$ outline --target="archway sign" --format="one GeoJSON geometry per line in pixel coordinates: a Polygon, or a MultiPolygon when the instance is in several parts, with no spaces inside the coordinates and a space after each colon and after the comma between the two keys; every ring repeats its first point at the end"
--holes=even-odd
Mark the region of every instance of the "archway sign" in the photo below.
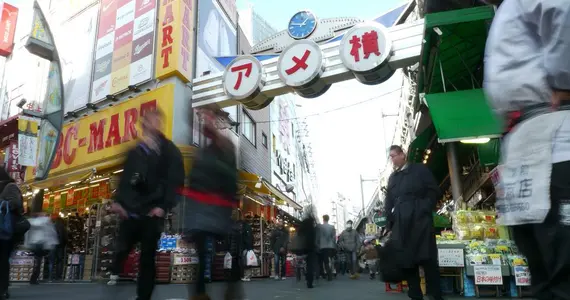
{"type": "Polygon", "coordinates": [[[29,52],[50,61],[50,66],[47,81],[47,86],[46,93],[44,97],[42,111],[39,113],[34,111],[24,110],[23,114],[41,119],[39,134],[38,159],[35,170],[35,179],[42,180],[47,178],[53,161],[61,134],[63,123],[63,108],[64,102],[63,81],[62,77],[61,66],[54,39],[44,15],[37,1],[34,1],[34,11],[32,28],[25,46],[29,52]]]}
{"type": "Polygon", "coordinates": [[[194,108],[215,104],[222,108],[240,103],[250,109],[261,109],[270,104],[274,97],[292,92],[306,98],[315,98],[326,92],[333,83],[355,79],[364,84],[380,84],[392,76],[396,69],[415,64],[419,61],[422,46],[424,26],[423,20],[395,26],[388,29],[376,22],[366,22],[353,18],[337,18],[318,20],[310,11],[301,11],[292,17],[287,30],[278,33],[254,46],[251,52],[255,54],[280,54],[273,58],[261,61],[253,55],[238,56],[228,64],[224,72],[201,77],[193,80],[193,91],[192,104],[194,108]],[[341,40],[330,42],[341,35],[341,40]]]}

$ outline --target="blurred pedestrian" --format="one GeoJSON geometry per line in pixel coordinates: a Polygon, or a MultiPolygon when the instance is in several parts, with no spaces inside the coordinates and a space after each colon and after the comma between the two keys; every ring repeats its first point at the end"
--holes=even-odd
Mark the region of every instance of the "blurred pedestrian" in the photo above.
{"type": "Polygon", "coordinates": [[[336,236],[336,231],[334,227],[328,223],[330,218],[328,215],[323,215],[323,223],[318,225],[318,233],[317,237],[319,249],[319,270],[320,275],[324,278],[325,274],[328,281],[331,281],[333,277],[332,269],[331,267],[335,251],[336,246],[335,242],[336,236]]]}
{"type": "Polygon", "coordinates": [[[32,217],[29,221],[31,226],[29,231],[26,235],[25,243],[25,247],[33,252],[34,260],[34,265],[30,279],[30,284],[35,285],[39,284],[41,272],[41,266],[45,256],[55,249],[59,243],[55,227],[50,218],[45,212],[32,213],[32,217]]]}
{"type": "Polygon", "coordinates": [[[51,251],[49,256],[50,266],[50,280],[62,280],[63,278],[64,261],[65,257],[65,251],[68,241],[68,233],[65,224],[64,219],[59,216],[55,218],[54,223],[56,231],[58,238],[58,245],[51,251]]]}
{"type": "Polygon", "coordinates": [[[235,210],[238,211],[239,223],[241,238],[241,245],[240,249],[241,257],[240,268],[241,266],[240,274],[241,272],[242,281],[251,281],[251,270],[249,266],[247,266],[247,261],[246,256],[249,251],[253,251],[253,231],[252,227],[247,220],[244,220],[243,216],[239,210],[235,210]]]}
{"type": "Polygon", "coordinates": [[[275,280],[286,279],[286,261],[287,249],[289,242],[289,233],[285,229],[283,223],[278,223],[276,227],[272,232],[270,238],[270,246],[273,251],[274,255],[274,266],[275,272],[274,276],[275,280]]]}
{"type": "Polygon", "coordinates": [[[155,257],[158,241],[164,226],[164,219],[166,215],[177,203],[177,190],[184,185],[184,170],[182,156],[175,144],[163,135],[164,115],[158,110],[146,111],[142,119],[142,136],[137,145],[128,152],[119,183],[115,201],[110,207],[110,211],[118,214],[121,219],[117,241],[117,248],[110,278],[109,285],[116,285],[125,262],[136,243],[140,242],[139,274],[137,282],[137,300],[150,300],[155,286],[155,257]]]}
{"type": "Polygon", "coordinates": [[[317,220],[313,213],[314,208],[309,208],[304,213],[305,215],[300,223],[296,239],[298,243],[296,254],[300,254],[306,256],[306,282],[308,288],[313,288],[315,276],[318,276],[319,269],[317,264],[319,263],[317,253],[318,248],[317,231],[317,220]]]}
{"type": "Polygon", "coordinates": [[[2,210],[0,213],[4,214],[8,213],[12,219],[13,229],[12,236],[0,240],[0,300],[7,299],[9,296],[8,289],[10,278],[10,258],[16,244],[22,241],[25,233],[29,230],[30,226],[29,222],[24,218],[23,201],[22,193],[15,182],[10,176],[3,166],[0,166],[0,201],[7,201],[9,206],[8,210],[2,210]]]}
{"type": "MultiPolygon", "coordinates": [[[[190,296],[192,300],[210,300],[206,288],[206,259],[208,252],[206,241],[216,239],[226,239],[228,234],[232,231],[235,223],[232,219],[232,210],[238,207],[239,202],[236,197],[237,189],[237,172],[235,147],[231,140],[221,132],[220,119],[226,118],[227,114],[216,108],[200,109],[200,115],[204,120],[203,134],[212,142],[199,149],[193,162],[189,177],[189,187],[184,189],[185,201],[185,236],[196,245],[199,259],[199,267],[194,295],[190,296]]],[[[240,253],[233,253],[232,258],[231,273],[225,295],[225,300],[236,300],[243,299],[244,295],[243,287],[240,280],[240,253]]]]}
{"type": "Polygon", "coordinates": [[[339,243],[341,248],[346,256],[347,262],[347,268],[351,275],[351,279],[359,279],[358,268],[358,252],[361,243],[359,234],[353,227],[353,223],[350,219],[346,224],[346,228],[341,234],[339,238],[339,243]]]}
{"type": "Polygon", "coordinates": [[[512,237],[521,253],[527,258],[531,276],[532,291],[536,299],[570,299],[570,169],[570,0],[505,0],[497,10],[490,29],[485,52],[484,87],[487,98],[506,128],[502,144],[500,181],[497,187],[497,211],[499,224],[512,227],[512,237]]]}
{"type": "Polygon", "coordinates": [[[366,240],[364,243],[364,247],[362,247],[361,252],[365,259],[369,269],[370,279],[374,279],[376,274],[377,268],[377,259],[378,255],[377,250],[375,247],[375,240],[366,240]]]}
{"type": "Polygon", "coordinates": [[[397,243],[401,252],[394,254],[393,259],[398,261],[409,286],[408,295],[411,299],[424,299],[420,283],[419,266],[424,268],[427,286],[427,293],[436,300],[443,299],[440,287],[440,277],[438,263],[438,255],[435,236],[435,229],[433,223],[433,212],[441,195],[439,187],[429,169],[423,164],[413,164],[407,162],[406,155],[400,146],[392,145],[390,149],[389,156],[396,169],[389,178],[384,210],[387,215],[387,230],[391,232],[391,241],[397,243]]]}

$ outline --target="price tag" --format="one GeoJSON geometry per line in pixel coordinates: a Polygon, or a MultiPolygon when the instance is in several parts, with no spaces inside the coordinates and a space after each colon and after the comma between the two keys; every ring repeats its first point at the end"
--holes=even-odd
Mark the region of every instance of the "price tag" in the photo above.
{"type": "Polygon", "coordinates": [[[440,267],[464,267],[465,262],[463,249],[438,249],[438,259],[440,267]]]}
{"type": "Polygon", "coordinates": [[[531,282],[530,272],[528,267],[526,266],[515,266],[514,268],[514,272],[516,284],[516,286],[530,286],[531,282]]]}
{"type": "Polygon", "coordinates": [[[503,279],[501,267],[500,265],[475,265],[474,268],[475,285],[503,285],[503,279]]]}
{"type": "Polygon", "coordinates": [[[173,264],[176,265],[187,265],[191,264],[192,260],[192,259],[190,256],[182,254],[175,254],[173,264]]]}

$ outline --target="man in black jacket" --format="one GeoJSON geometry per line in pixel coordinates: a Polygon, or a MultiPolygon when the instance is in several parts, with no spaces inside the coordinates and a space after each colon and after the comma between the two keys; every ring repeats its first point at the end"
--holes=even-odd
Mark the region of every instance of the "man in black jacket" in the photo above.
{"type": "Polygon", "coordinates": [[[163,115],[159,110],[147,112],[143,117],[142,124],[142,137],[138,145],[129,151],[124,166],[115,201],[111,206],[111,211],[117,213],[122,219],[119,230],[117,247],[111,279],[108,284],[115,285],[123,264],[136,242],[141,242],[141,253],[139,265],[139,277],[137,283],[137,290],[138,300],[150,300],[154,288],[155,278],[155,253],[162,230],[166,213],[176,205],[177,190],[184,185],[184,170],[182,156],[177,147],[162,134],[163,115]]]}

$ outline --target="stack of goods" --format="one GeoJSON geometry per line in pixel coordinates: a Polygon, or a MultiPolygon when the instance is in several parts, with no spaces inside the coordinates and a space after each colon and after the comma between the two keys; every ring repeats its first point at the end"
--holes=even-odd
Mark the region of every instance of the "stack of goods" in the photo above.
{"type": "Polygon", "coordinates": [[[499,239],[499,228],[495,222],[496,219],[494,211],[470,211],[460,210],[455,213],[453,227],[458,239],[463,240],[470,240],[499,239]]]}
{"type": "Polygon", "coordinates": [[[139,266],[140,251],[134,250],[128,255],[128,256],[123,266],[123,268],[122,272],[119,276],[123,279],[133,279],[137,278],[139,266]]]}
{"type": "Polygon", "coordinates": [[[526,258],[519,254],[517,248],[512,241],[506,240],[491,240],[489,239],[484,241],[473,241],[466,247],[466,260],[468,265],[499,265],[522,266],[527,266],[526,258]]]}
{"type": "Polygon", "coordinates": [[[68,216],[67,220],[68,234],[68,242],[66,246],[67,249],[73,252],[86,252],[86,245],[85,218],[76,213],[68,216]]]}
{"type": "Polygon", "coordinates": [[[96,221],[95,227],[100,227],[99,235],[98,250],[99,252],[97,266],[97,278],[104,278],[108,279],[109,277],[115,253],[115,241],[118,229],[118,224],[119,218],[113,214],[109,214],[103,209],[100,210],[101,215],[99,220],[96,221]]]}
{"type": "Polygon", "coordinates": [[[85,257],[82,272],[83,275],[82,280],[91,280],[93,269],[93,255],[85,255],[85,257]]]}
{"type": "Polygon", "coordinates": [[[97,215],[98,210],[99,206],[94,204],[89,210],[85,212],[84,216],[85,220],[85,228],[84,228],[86,239],[86,253],[93,255],[95,252],[97,237],[96,233],[97,215]]]}
{"type": "Polygon", "coordinates": [[[212,275],[211,280],[214,281],[221,281],[225,280],[224,260],[226,253],[227,252],[217,252],[214,257],[213,261],[212,270],[212,275]]]}
{"type": "Polygon", "coordinates": [[[157,253],[155,258],[156,262],[156,274],[155,279],[157,283],[169,283],[170,281],[171,265],[171,254],[168,252],[161,252],[157,253]]]}
{"type": "Polygon", "coordinates": [[[187,283],[193,283],[197,280],[198,264],[187,264],[185,265],[174,265],[172,269],[172,278],[171,282],[180,284],[187,283]]]}
{"type": "Polygon", "coordinates": [[[69,254],[67,258],[67,260],[64,277],[66,281],[74,281],[79,280],[83,277],[82,272],[85,260],[84,261],[84,256],[80,254],[69,254]]]}
{"type": "MultiPolygon", "coordinates": [[[[11,259],[10,268],[10,281],[14,282],[19,281],[29,282],[33,271],[34,263],[34,257],[30,253],[23,251],[18,251],[11,259]]],[[[43,272],[41,272],[39,278],[43,278],[43,272]]],[[[44,269],[42,265],[40,271],[44,269]]],[[[43,259],[41,263],[43,264],[43,259]]]]}

